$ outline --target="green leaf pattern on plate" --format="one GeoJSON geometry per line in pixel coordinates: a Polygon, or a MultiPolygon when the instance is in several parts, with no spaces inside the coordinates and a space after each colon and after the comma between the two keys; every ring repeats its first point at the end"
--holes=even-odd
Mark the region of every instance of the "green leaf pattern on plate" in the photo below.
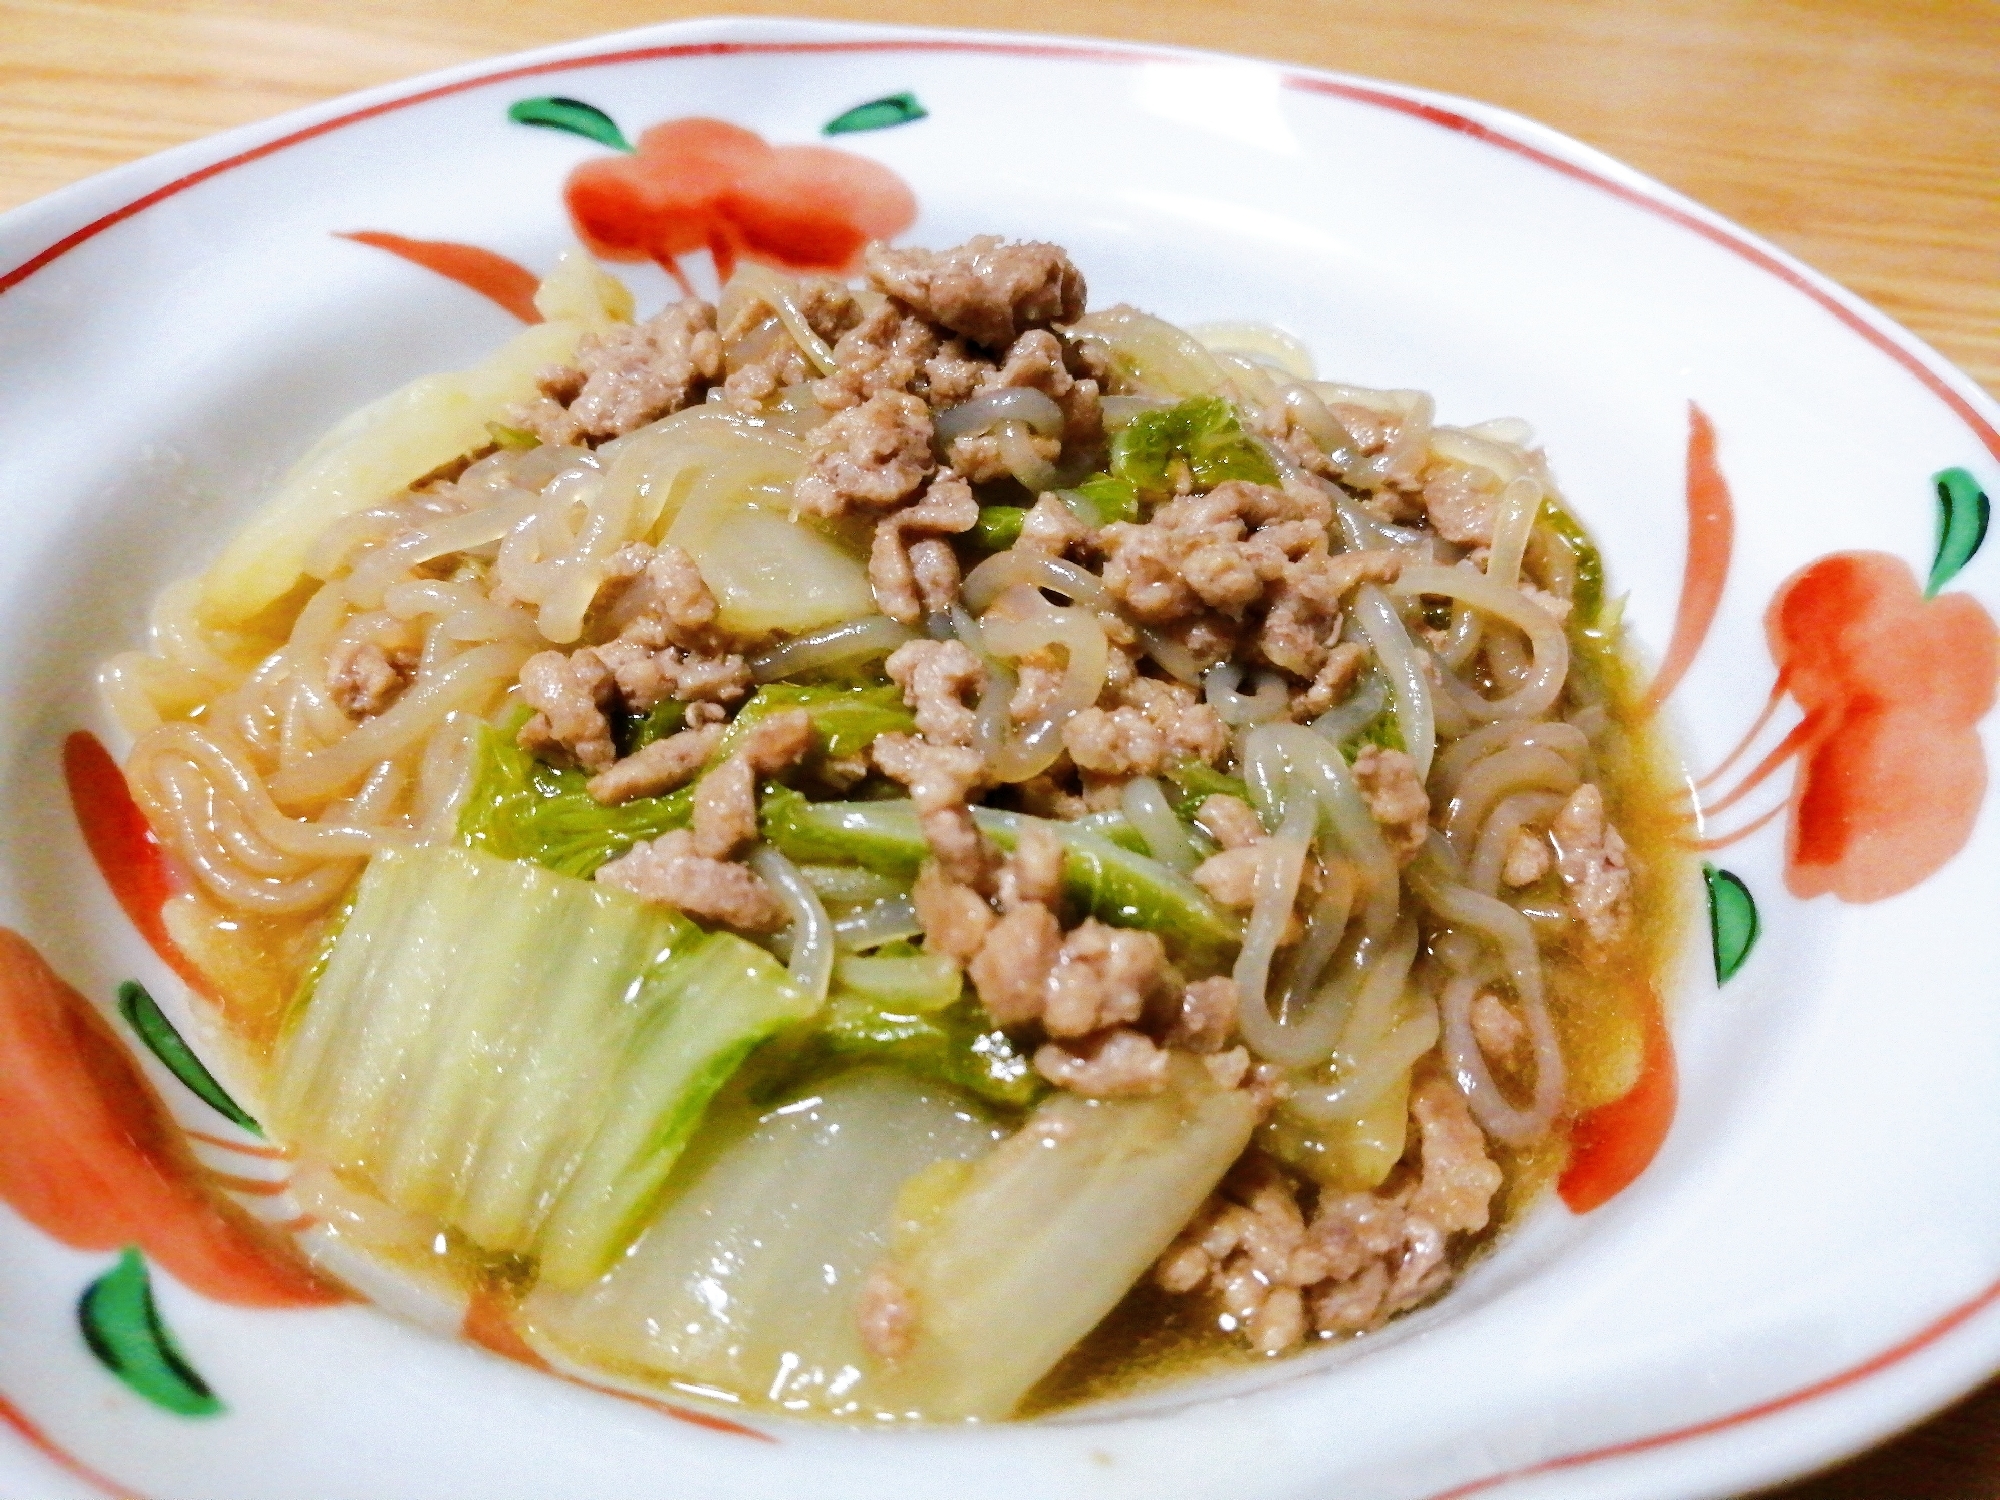
{"type": "Polygon", "coordinates": [[[573,133],[623,152],[631,153],[636,150],[609,115],[588,103],[560,96],[550,96],[519,100],[508,109],[508,117],[515,122],[573,133]]]}
{"type": "Polygon", "coordinates": [[[1924,596],[1933,597],[1961,570],[1983,544],[1990,521],[1990,501],[1968,470],[1952,467],[1933,476],[1940,507],[1938,546],[1924,596]]]}
{"type": "Polygon", "coordinates": [[[135,1394],[171,1413],[190,1417],[213,1416],[225,1410],[223,1404],[185,1358],[172,1335],[159,1318],[145,1261],[136,1248],[126,1247],[116,1266],[88,1286],[77,1305],[81,1333],[92,1354],[135,1394]]]}
{"type": "Polygon", "coordinates": [[[1761,925],[1756,903],[1746,884],[1732,872],[1704,863],[1703,871],[1707,892],[1715,972],[1718,985],[1725,983],[1741,969],[1760,935],[1761,925]]]}
{"type": "Polygon", "coordinates": [[[249,1132],[262,1136],[259,1123],[235,1103],[163,1014],[151,995],[139,982],[127,980],[118,989],[118,1008],[122,1016],[152,1053],[186,1087],[222,1115],[249,1132]]]}
{"type": "Polygon", "coordinates": [[[905,91],[866,102],[841,113],[823,127],[823,134],[829,136],[885,129],[914,122],[926,118],[928,113],[913,93],[905,91]]]}

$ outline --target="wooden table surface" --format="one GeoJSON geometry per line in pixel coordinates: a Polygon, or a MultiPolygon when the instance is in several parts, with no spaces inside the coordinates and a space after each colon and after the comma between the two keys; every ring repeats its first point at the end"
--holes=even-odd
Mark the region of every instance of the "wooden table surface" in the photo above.
{"type": "MultiPolygon", "coordinates": [[[[2000,395],[2000,4],[1993,0],[1097,0],[1060,7],[1018,0],[767,0],[755,13],[1071,32],[1241,51],[1440,89],[1508,106],[1601,148],[1771,239],[1880,307],[2000,395]]],[[[406,0],[0,0],[0,211],[131,158],[361,87],[532,46],[721,9],[689,0],[463,0],[415,6],[406,0]]],[[[2000,1495],[2000,1380],[1920,1429],[1839,1469],[1772,1494],[1788,1500],[1993,1500],[2000,1495]]]]}

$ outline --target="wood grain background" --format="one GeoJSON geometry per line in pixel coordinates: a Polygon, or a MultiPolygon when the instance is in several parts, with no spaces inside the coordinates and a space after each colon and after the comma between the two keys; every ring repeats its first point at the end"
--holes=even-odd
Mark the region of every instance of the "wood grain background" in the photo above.
{"type": "MultiPolygon", "coordinates": [[[[1064,32],[1232,50],[1422,85],[1508,106],[1611,153],[1774,241],[1886,311],[2000,396],[2000,4],[1993,0],[1098,0],[1075,0],[1061,9],[1029,0],[773,0],[744,12],[1064,32]]],[[[0,0],[0,211],[137,156],[349,91],[516,49],[735,7],[639,0],[0,0]]],[[[1914,1432],[1841,1468],[1775,1492],[1783,1500],[1996,1500],[2000,1495],[2000,1380],[1914,1432]]]]}

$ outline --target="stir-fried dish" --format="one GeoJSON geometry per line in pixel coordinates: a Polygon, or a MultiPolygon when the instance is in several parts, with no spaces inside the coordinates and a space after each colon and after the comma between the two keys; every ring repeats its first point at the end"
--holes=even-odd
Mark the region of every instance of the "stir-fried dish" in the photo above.
{"type": "Polygon", "coordinates": [[[1058,246],[981,238],[945,252],[872,246],[862,287],[743,267],[714,304],[690,298],[636,323],[625,288],[574,255],[541,288],[542,321],[475,369],[420,381],[337,427],[208,571],[162,597],[150,647],[106,667],[106,690],[135,735],[126,774],[183,882],[165,914],[251,1062],[269,1131],[296,1152],[311,1249],[430,1269],[490,1302],[545,1359],[610,1377],[824,1415],[994,1419],[1106,1390],[1182,1355],[1262,1357],[1368,1332],[1436,1297],[1563,1161],[1570,1120],[1629,1084],[1668,940],[1657,752],[1638,730],[1602,566],[1521,421],[1440,426],[1429,396],[1323,382],[1296,341],[1257,324],[1184,331],[1125,305],[1088,311],[1084,278],[1058,246]]]}

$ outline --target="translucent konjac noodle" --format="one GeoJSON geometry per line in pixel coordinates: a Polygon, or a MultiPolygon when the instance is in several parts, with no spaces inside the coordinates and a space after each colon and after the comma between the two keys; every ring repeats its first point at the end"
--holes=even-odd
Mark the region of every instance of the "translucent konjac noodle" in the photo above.
{"type": "Polygon", "coordinates": [[[1083,276],[1058,247],[981,239],[945,252],[870,248],[861,286],[745,265],[713,306],[689,299],[635,323],[630,296],[577,251],[542,286],[544,321],[473,370],[430,378],[357,414],[316,447],[207,574],[163,590],[145,647],[108,661],[101,682],[132,737],[125,772],[176,873],[167,927],[210,979],[269,1133],[297,1154],[307,1248],[337,1273],[369,1257],[509,1321],[541,1356],[592,1378],[837,1418],[996,1419],[1369,1331],[1439,1295],[1563,1165],[1573,1120],[1632,1087],[1678,929],[1666,751],[1645,723],[1601,563],[1522,421],[1445,426],[1428,394],[1323,381],[1296,337],[1252,322],[1185,330],[1125,305],[1087,310],[1083,276]]]}

